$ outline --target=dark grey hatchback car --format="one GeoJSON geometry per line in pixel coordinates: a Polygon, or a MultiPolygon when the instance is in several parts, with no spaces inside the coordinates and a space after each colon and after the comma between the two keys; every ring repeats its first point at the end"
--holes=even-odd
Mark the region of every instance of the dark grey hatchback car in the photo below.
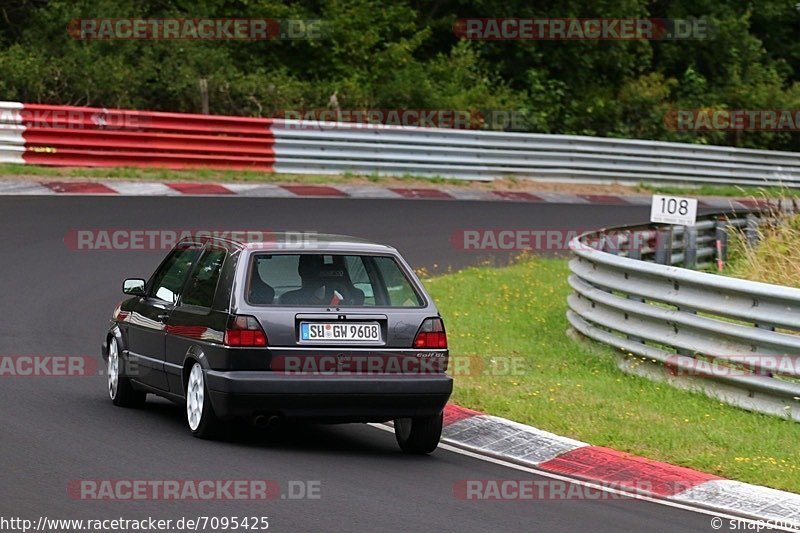
{"type": "Polygon", "coordinates": [[[240,242],[212,237],[180,241],[149,279],[126,279],[122,291],[131,296],[116,308],[102,350],[107,363],[109,396],[117,406],[141,406],[149,392],[186,405],[186,417],[190,432],[199,437],[213,437],[225,420],[245,418],[262,427],[286,418],[323,422],[383,422],[393,420],[397,440],[403,452],[428,453],[436,449],[441,435],[443,410],[452,390],[452,380],[446,373],[448,361],[447,337],[441,317],[416,276],[394,248],[350,237],[316,234],[299,239],[287,238],[287,234],[276,234],[263,242],[240,242]]]}

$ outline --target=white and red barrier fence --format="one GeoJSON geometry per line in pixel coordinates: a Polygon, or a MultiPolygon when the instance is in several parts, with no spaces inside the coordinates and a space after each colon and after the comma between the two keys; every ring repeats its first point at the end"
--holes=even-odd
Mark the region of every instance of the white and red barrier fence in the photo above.
{"type": "Polygon", "coordinates": [[[555,181],[743,185],[781,185],[800,188],[800,154],[796,153],[638,140],[399,126],[170,113],[0,102],[0,162],[58,166],[131,167],[242,169],[284,173],[412,175],[488,180],[498,177],[509,176],[555,181]]]}
{"type": "Polygon", "coordinates": [[[272,171],[275,160],[273,149],[274,140],[269,119],[103,109],[1,102],[0,107],[0,162],[7,162],[57,166],[201,168],[246,169],[272,171]]]}

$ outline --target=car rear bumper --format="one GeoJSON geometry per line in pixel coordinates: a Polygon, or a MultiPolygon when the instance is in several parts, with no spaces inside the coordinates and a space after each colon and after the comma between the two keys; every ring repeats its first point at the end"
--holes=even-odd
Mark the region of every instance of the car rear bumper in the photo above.
{"type": "Polygon", "coordinates": [[[435,415],[442,411],[452,393],[453,379],[445,374],[386,374],[346,375],[292,374],[264,371],[239,371],[231,372],[208,370],[206,374],[207,387],[216,415],[222,418],[248,417],[260,414],[272,414],[293,418],[301,418],[335,422],[376,422],[406,417],[435,415]]]}

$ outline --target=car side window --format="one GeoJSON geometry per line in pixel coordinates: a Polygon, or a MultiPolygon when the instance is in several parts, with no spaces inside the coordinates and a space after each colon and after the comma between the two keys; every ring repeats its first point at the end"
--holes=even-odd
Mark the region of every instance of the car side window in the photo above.
{"type": "Polygon", "coordinates": [[[149,295],[174,304],[184,285],[198,252],[197,247],[188,247],[174,250],[154,276],[149,295]]]}
{"type": "Polygon", "coordinates": [[[364,258],[361,256],[345,256],[346,267],[353,285],[364,293],[364,301],[363,305],[368,306],[376,306],[376,301],[373,286],[364,263],[364,258]]]}
{"type": "Polygon", "coordinates": [[[188,284],[181,301],[181,305],[189,305],[207,308],[212,306],[222,268],[227,254],[224,249],[212,247],[206,250],[197,262],[197,266],[188,284]]]}

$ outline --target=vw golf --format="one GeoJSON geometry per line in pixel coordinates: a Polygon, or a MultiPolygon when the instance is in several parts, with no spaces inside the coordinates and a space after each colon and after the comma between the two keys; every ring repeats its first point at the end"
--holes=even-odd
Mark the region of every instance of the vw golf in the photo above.
{"type": "Polygon", "coordinates": [[[441,435],[444,407],[452,391],[452,379],[447,375],[448,351],[444,325],[435,305],[407,263],[394,248],[344,236],[318,235],[298,241],[276,233],[273,238],[255,243],[212,237],[194,238],[179,242],[149,279],[125,279],[122,292],[130,296],[114,312],[102,349],[108,372],[108,392],[114,404],[127,407],[143,406],[147,394],[154,394],[184,405],[188,428],[195,436],[208,438],[218,434],[222,422],[245,418],[262,427],[285,418],[332,423],[393,421],[398,446],[406,453],[429,453],[437,447],[441,435]]]}

